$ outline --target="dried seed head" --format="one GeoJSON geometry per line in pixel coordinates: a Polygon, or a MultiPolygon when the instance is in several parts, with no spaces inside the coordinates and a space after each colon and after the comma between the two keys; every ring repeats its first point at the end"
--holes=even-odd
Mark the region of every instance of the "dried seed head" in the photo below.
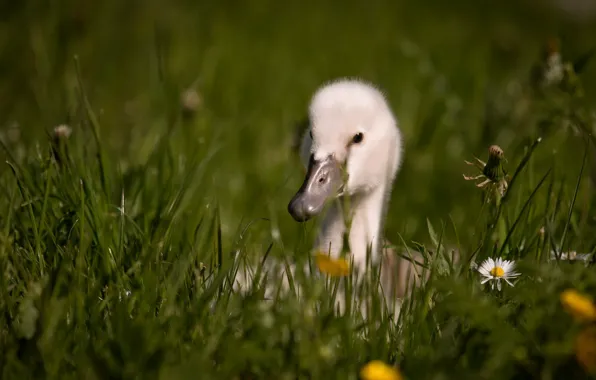
{"type": "Polygon", "coordinates": [[[181,98],[182,111],[184,116],[189,117],[195,114],[202,105],[202,98],[196,90],[191,88],[192,89],[188,89],[182,93],[181,98]]]}
{"type": "Polygon", "coordinates": [[[53,131],[54,138],[58,140],[67,139],[69,138],[72,132],[72,130],[68,125],[64,124],[61,125],[57,126],[56,126],[53,131]]]}
{"type": "Polygon", "coordinates": [[[63,124],[55,127],[53,131],[52,137],[51,152],[53,156],[58,164],[63,164],[63,162],[67,160],[68,155],[67,142],[69,138],[72,133],[71,127],[65,124],[63,124]]]}
{"type": "Polygon", "coordinates": [[[499,160],[503,158],[504,154],[503,149],[496,145],[493,145],[489,147],[489,158],[499,159],[499,160]]]}
{"type": "Polygon", "coordinates": [[[467,164],[475,166],[480,170],[481,174],[474,176],[468,176],[464,175],[464,179],[469,180],[478,180],[483,179],[484,181],[475,186],[483,188],[488,186],[492,187],[502,196],[503,196],[508,186],[506,176],[506,172],[503,166],[504,152],[498,145],[492,145],[489,149],[488,160],[485,164],[481,159],[476,158],[477,163],[474,163],[466,161],[467,164]]]}
{"type": "Polygon", "coordinates": [[[500,147],[496,145],[492,145],[489,149],[489,155],[488,160],[483,170],[483,174],[491,180],[494,181],[498,181],[505,176],[504,170],[502,166],[502,161],[504,157],[504,151],[500,147]]]}

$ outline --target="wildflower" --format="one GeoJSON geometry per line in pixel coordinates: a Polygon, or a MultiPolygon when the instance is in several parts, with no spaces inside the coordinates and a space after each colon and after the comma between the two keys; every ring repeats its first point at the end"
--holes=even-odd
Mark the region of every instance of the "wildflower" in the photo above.
{"type": "Polygon", "coordinates": [[[465,161],[468,165],[476,166],[481,172],[481,174],[474,176],[469,176],[463,175],[465,180],[473,180],[484,179],[484,181],[475,185],[480,188],[492,187],[502,196],[503,196],[508,186],[506,177],[506,173],[501,162],[504,160],[504,152],[498,145],[492,145],[489,149],[489,158],[487,163],[486,163],[476,157],[476,163],[465,161]]]}
{"type": "Polygon", "coordinates": [[[575,251],[565,252],[560,253],[560,254],[553,250],[553,251],[550,252],[550,260],[556,260],[558,256],[559,260],[579,261],[583,261],[587,266],[589,259],[590,259],[592,255],[590,254],[579,254],[575,251]]]}
{"type": "Polygon", "coordinates": [[[549,38],[542,50],[542,55],[539,62],[534,65],[531,72],[531,82],[534,88],[539,89],[544,89],[554,87],[564,91],[571,95],[580,97],[583,96],[583,90],[578,75],[585,66],[591,54],[589,51],[584,57],[584,59],[580,59],[575,62],[564,60],[561,53],[560,42],[557,38],[549,38]]]}
{"type": "Polygon", "coordinates": [[[579,333],[575,342],[575,352],[577,360],[588,373],[596,373],[596,327],[590,326],[579,333]]]}
{"type": "Polygon", "coordinates": [[[190,117],[194,115],[198,110],[202,104],[202,99],[198,92],[192,88],[185,91],[181,94],[181,101],[183,116],[186,117],[190,117]]]}
{"type": "Polygon", "coordinates": [[[545,234],[546,230],[545,232],[545,228],[543,225],[538,231],[538,233],[541,239],[544,238],[545,234]]]}
{"type": "Polygon", "coordinates": [[[564,70],[562,58],[560,52],[559,43],[558,39],[552,38],[548,41],[544,52],[543,69],[542,76],[543,74],[543,85],[547,86],[561,82],[564,76],[564,70]]]}
{"type": "Polygon", "coordinates": [[[520,273],[514,272],[515,264],[513,261],[499,259],[495,260],[488,258],[482,263],[478,269],[479,273],[484,277],[481,284],[491,281],[491,288],[494,289],[495,282],[499,291],[501,290],[501,279],[506,282],[511,286],[515,286],[508,280],[519,276],[520,273]]]}
{"type": "Polygon", "coordinates": [[[346,276],[349,275],[350,270],[348,261],[346,259],[340,258],[335,259],[330,257],[324,253],[320,252],[315,256],[316,264],[320,271],[334,277],[346,276]]]}
{"type": "Polygon", "coordinates": [[[365,365],[360,371],[360,375],[363,380],[400,380],[403,378],[399,371],[395,368],[388,365],[378,360],[374,360],[365,365]]]}
{"type": "Polygon", "coordinates": [[[65,124],[61,124],[61,125],[56,126],[53,131],[54,138],[57,139],[68,139],[70,136],[72,132],[72,128],[69,126],[65,124]]]}
{"type": "Polygon", "coordinates": [[[57,163],[62,164],[66,160],[68,156],[68,152],[66,144],[69,138],[72,133],[72,128],[66,124],[62,124],[57,126],[53,129],[52,138],[52,142],[51,151],[57,163]]]}
{"type": "Polygon", "coordinates": [[[560,298],[562,304],[569,314],[573,315],[578,320],[592,321],[596,320],[596,307],[591,299],[581,294],[573,289],[567,289],[561,293],[560,298]]]}

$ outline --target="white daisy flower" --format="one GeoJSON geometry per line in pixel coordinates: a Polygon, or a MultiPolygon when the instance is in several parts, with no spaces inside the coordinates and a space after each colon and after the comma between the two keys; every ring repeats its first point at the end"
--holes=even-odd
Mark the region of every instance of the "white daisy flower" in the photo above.
{"type": "Polygon", "coordinates": [[[511,286],[515,286],[508,280],[514,278],[520,275],[520,273],[514,272],[515,265],[514,261],[504,260],[498,258],[495,260],[488,258],[479,266],[478,271],[484,278],[480,284],[484,284],[489,281],[491,281],[491,288],[494,289],[495,283],[499,292],[501,289],[501,279],[506,282],[511,286]]]}

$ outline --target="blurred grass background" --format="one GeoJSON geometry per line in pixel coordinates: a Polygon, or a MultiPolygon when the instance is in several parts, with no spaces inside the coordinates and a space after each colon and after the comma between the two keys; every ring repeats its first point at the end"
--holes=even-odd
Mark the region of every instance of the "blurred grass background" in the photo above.
{"type": "MultiPolygon", "coordinates": [[[[577,371],[569,332],[577,330],[561,311],[557,296],[564,287],[573,286],[594,294],[596,277],[582,266],[550,267],[535,262],[554,248],[594,252],[594,161],[593,144],[596,65],[591,61],[580,74],[584,95],[567,102],[550,93],[545,105],[532,90],[531,73],[550,37],[559,38],[564,61],[574,61],[594,47],[596,11],[590,1],[385,1],[303,2],[83,1],[0,2],[0,136],[4,145],[0,170],[0,284],[0,343],[7,348],[0,359],[2,374],[81,378],[196,378],[198,369],[206,370],[204,378],[268,379],[287,370],[287,378],[356,378],[357,366],[374,357],[400,363],[407,374],[427,378],[552,378],[577,371]],[[434,282],[421,296],[437,302],[431,312],[423,302],[406,310],[402,326],[371,317],[366,331],[352,316],[331,318],[329,307],[312,316],[310,309],[289,296],[265,310],[257,299],[234,299],[217,270],[225,253],[236,251],[260,257],[269,252],[287,257],[308,252],[315,223],[296,224],[285,209],[303,179],[303,170],[292,150],[297,126],[304,119],[310,96],[322,83],[343,76],[358,76],[381,87],[400,121],[405,141],[405,159],[395,185],[386,227],[387,237],[395,243],[419,241],[439,250],[428,227],[427,217],[438,233],[445,224],[444,244],[460,244],[466,255],[481,247],[487,257],[510,229],[512,237],[498,249],[514,258],[529,258],[521,284],[498,295],[481,292],[477,279],[467,275],[434,282]],[[488,147],[496,143],[505,150],[506,168],[513,173],[538,137],[542,138],[515,186],[502,217],[505,232],[481,219],[482,192],[461,176],[475,173],[463,160],[486,159],[488,147]],[[61,123],[73,128],[68,144],[72,160],[55,165],[48,158],[48,138],[61,123]],[[201,99],[190,117],[180,117],[184,92],[195,90],[201,99]],[[584,152],[589,158],[580,177],[584,152]]],[[[329,301],[318,282],[302,279],[308,304],[329,301]]]]}
{"type": "MultiPolygon", "coordinates": [[[[595,26],[593,12],[576,15],[563,12],[554,2],[525,1],[513,2],[428,1],[310,2],[263,2],[126,1],[59,1],[4,3],[0,12],[0,124],[5,129],[17,125],[25,142],[35,140],[58,124],[73,122],[77,105],[74,55],[78,56],[84,84],[91,104],[100,117],[102,141],[126,165],[144,162],[168,126],[164,110],[187,88],[195,87],[203,100],[199,116],[179,130],[171,143],[187,158],[207,149],[216,139],[219,148],[202,187],[221,204],[224,234],[233,234],[241,218],[248,220],[264,217],[277,221],[284,237],[292,240],[297,228],[284,208],[303,178],[300,166],[290,149],[295,125],[305,116],[309,97],[321,83],[342,76],[359,76],[376,84],[385,91],[400,121],[405,138],[406,159],[395,186],[387,229],[421,242],[427,238],[425,218],[447,221],[451,217],[465,240],[477,211],[468,199],[477,196],[474,187],[460,178],[467,169],[462,160],[485,156],[489,144],[500,144],[510,157],[533,129],[509,113],[510,104],[498,105],[505,110],[498,123],[492,123],[489,106],[505,94],[518,94],[548,37],[560,37],[565,56],[575,58],[592,47],[595,26]],[[169,91],[164,97],[159,76],[167,76],[169,91]]],[[[590,66],[584,75],[587,84],[596,80],[596,68],[590,66]]],[[[594,99],[596,89],[586,86],[586,98],[594,99]]],[[[558,156],[565,162],[578,159],[571,154],[558,156]]]]}

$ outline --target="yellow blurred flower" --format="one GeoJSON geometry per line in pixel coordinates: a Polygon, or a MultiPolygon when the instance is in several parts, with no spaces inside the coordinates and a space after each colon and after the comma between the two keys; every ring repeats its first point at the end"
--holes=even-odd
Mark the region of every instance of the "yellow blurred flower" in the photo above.
{"type": "Polygon", "coordinates": [[[575,345],[576,357],[577,361],[582,365],[587,372],[592,373],[596,373],[596,327],[590,326],[579,333],[576,339],[575,345]]]}
{"type": "Polygon", "coordinates": [[[335,259],[330,257],[324,253],[320,252],[315,255],[316,264],[320,271],[334,277],[347,276],[350,272],[349,264],[347,260],[340,258],[335,259]]]}
{"type": "Polygon", "coordinates": [[[591,299],[581,294],[573,289],[567,289],[561,293],[560,298],[561,302],[566,310],[577,319],[581,321],[592,321],[596,320],[596,307],[591,299]]]}
{"type": "Polygon", "coordinates": [[[378,360],[374,360],[365,365],[360,371],[360,375],[363,380],[402,380],[403,377],[397,369],[388,365],[383,362],[378,360]]]}

